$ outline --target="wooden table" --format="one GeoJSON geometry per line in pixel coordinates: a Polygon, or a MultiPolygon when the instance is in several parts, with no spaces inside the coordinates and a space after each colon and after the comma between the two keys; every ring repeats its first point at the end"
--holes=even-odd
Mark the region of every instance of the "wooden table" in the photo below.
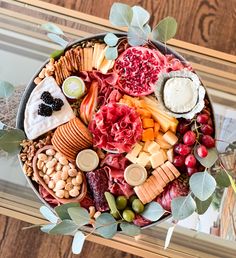
{"type": "MultiPolygon", "coordinates": [[[[49,41],[44,31],[41,30],[40,25],[48,21],[53,22],[61,27],[67,37],[72,40],[97,33],[108,31],[120,32],[125,31],[111,26],[107,20],[36,0],[24,0],[20,1],[2,0],[0,4],[0,55],[1,59],[0,70],[0,78],[11,81],[17,86],[18,94],[12,103],[17,103],[22,91],[41,63],[48,58],[48,54],[59,47],[49,41]]],[[[170,224],[166,222],[158,226],[143,230],[141,235],[136,238],[137,239],[119,234],[110,240],[94,235],[89,236],[88,240],[141,256],[146,257],[233,257],[236,250],[234,242],[229,241],[203,233],[177,226],[170,246],[167,250],[163,249],[165,235],[170,224]]],[[[228,54],[198,46],[178,40],[172,39],[167,44],[189,60],[202,79],[215,105],[236,108],[236,57],[228,54]]],[[[12,217],[35,224],[45,222],[38,210],[41,204],[27,184],[18,164],[13,161],[9,162],[0,156],[0,214],[12,217]],[[5,168],[8,162],[10,167],[5,168]]],[[[17,111],[17,104],[13,104],[13,110],[17,111]]]]}

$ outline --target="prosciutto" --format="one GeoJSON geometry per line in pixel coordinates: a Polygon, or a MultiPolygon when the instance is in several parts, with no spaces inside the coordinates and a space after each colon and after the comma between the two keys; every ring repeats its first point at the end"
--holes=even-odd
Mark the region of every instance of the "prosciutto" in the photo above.
{"type": "Polygon", "coordinates": [[[39,185],[39,193],[42,198],[52,206],[54,207],[59,205],[61,203],[51,195],[48,192],[43,186],[39,185]]]}
{"type": "Polygon", "coordinates": [[[109,103],[101,108],[94,116],[89,125],[89,129],[93,136],[93,143],[95,147],[101,148],[107,150],[113,151],[117,151],[118,153],[129,152],[132,148],[135,143],[141,139],[142,130],[142,125],[141,120],[139,116],[135,110],[125,105],[114,103],[109,103]]]}

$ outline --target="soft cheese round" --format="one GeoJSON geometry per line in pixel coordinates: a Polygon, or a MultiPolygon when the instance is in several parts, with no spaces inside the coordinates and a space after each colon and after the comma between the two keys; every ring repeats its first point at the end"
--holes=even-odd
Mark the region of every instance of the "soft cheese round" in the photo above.
{"type": "Polygon", "coordinates": [[[177,113],[185,113],[191,111],[197,103],[198,97],[198,85],[195,84],[191,79],[187,78],[180,78],[174,77],[176,78],[171,78],[167,80],[164,86],[163,95],[164,103],[167,108],[171,111],[177,113]]]}

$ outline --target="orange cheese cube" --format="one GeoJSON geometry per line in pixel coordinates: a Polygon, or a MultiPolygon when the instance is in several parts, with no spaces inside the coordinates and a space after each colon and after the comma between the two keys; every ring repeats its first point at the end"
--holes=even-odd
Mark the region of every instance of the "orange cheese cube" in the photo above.
{"type": "Polygon", "coordinates": [[[142,121],[142,125],[144,129],[152,127],[154,127],[154,120],[150,118],[143,118],[142,121]]]}
{"type": "Polygon", "coordinates": [[[139,115],[143,118],[151,118],[152,115],[151,112],[145,109],[141,108],[137,108],[136,110],[139,115]]]}
{"type": "Polygon", "coordinates": [[[156,138],[158,134],[160,129],[160,124],[156,122],[154,124],[154,132],[156,138]]]}
{"type": "Polygon", "coordinates": [[[153,141],[154,139],[154,132],[153,128],[147,128],[149,129],[145,129],[142,134],[142,141],[146,142],[144,141],[151,141],[149,140],[153,141]]]}

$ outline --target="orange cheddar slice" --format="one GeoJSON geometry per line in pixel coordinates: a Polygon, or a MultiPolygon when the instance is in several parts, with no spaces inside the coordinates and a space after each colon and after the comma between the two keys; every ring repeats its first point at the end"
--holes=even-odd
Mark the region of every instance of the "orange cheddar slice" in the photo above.
{"type": "Polygon", "coordinates": [[[163,164],[161,167],[162,169],[165,173],[171,182],[172,181],[176,178],[175,177],[174,174],[172,172],[166,164],[163,164]]]}
{"type": "Polygon", "coordinates": [[[180,176],[180,173],[173,164],[169,161],[168,160],[165,164],[167,165],[165,166],[169,166],[168,167],[174,175],[176,178],[180,176]]]}
{"type": "Polygon", "coordinates": [[[153,199],[157,196],[156,195],[155,190],[154,192],[150,186],[150,183],[148,181],[144,181],[146,182],[142,185],[151,197],[153,201],[153,199]]]}
{"type": "Polygon", "coordinates": [[[152,175],[148,178],[150,178],[150,182],[151,180],[155,185],[155,186],[158,191],[157,195],[158,195],[162,192],[163,192],[164,189],[163,188],[160,182],[158,182],[158,181],[154,175],[152,175]]]}
{"type": "Polygon", "coordinates": [[[158,184],[163,188],[167,185],[166,184],[164,180],[162,178],[157,170],[154,170],[152,173],[155,178],[156,179],[158,184]]]}
{"type": "Polygon", "coordinates": [[[165,173],[162,169],[163,168],[159,167],[156,169],[157,171],[160,175],[166,184],[168,184],[170,181],[166,174],[165,173]]]}
{"type": "Polygon", "coordinates": [[[134,190],[140,201],[144,204],[145,204],[149,201],[146,199],[146,197],[140,189],[140,186],[136,186],[135,188],[134,186],[134,190]]]}

